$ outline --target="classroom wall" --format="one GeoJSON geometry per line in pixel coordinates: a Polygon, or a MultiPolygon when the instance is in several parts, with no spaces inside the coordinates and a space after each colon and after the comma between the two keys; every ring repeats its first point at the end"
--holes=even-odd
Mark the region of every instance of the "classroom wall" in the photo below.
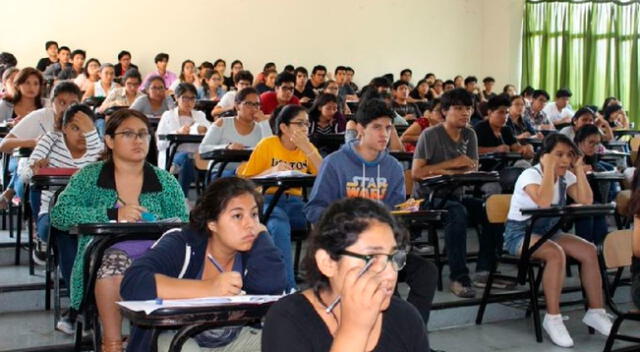
{"type": "Polygon", "coordinates": [[[321,2],[305,0],[186,0],[181,2],[162,0],[114,0],[107,2],[75,0],[20,0],[3,9],[3,29],[0,33],[0,51],[10,51],[18,57],[19,66],[34,65],[44,54],[44,41],[53,39],[64,45],[85,49],[90,57],[96,57],[103,62],[115,63],[117,52],[124,48],[132,52],[134,62],[145,73],[153,68],[153,58],[157,52],[167,52],[171,55],[169,68],[178,73],[182,59],[190,58],[199,63],[204,60],[212,61],[219,57],[226,58],[228,66],[234,58],[240,58],[255,75],[266,61],[275,61],[280,70],[287,63],[309,67],[319,63],[325,64],[331,72],[336,65],[350,65],[356,69],[355,81],[362,84],[372,77],[389,72],[396,74],[405,67],[413,68],[415,82],[429,71],[446,78],[459,74],[494,75],[500,88],[505,82],[518,82],[519,50],[523,0],[326,0],[321,2]]]}

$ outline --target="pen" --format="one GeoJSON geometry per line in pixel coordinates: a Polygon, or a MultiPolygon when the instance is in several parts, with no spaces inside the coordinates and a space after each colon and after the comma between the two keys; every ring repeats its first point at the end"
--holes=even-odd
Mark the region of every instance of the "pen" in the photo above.
{"type": "MultiPolygon", "coordinates": [[[[326,313],[330,313],[341,300],[341,296],[339,296],[335,298],[335,299],[330,305],[326,307],[326,313]]],[[[366,263],[366,265],[362,268],[358,274],[358,278],[362,276],[371,266],[373,264],[374,260],[370,260],[370,261],[366,263]]]]}

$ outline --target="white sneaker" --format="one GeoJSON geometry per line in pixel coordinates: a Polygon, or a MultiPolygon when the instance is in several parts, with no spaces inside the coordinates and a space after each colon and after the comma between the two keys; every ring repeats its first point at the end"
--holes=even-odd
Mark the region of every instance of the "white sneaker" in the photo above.
{"type": "Polygon", "coordinates": [[[551,339],[553,343],[561,347],[565,347],[566,348],[574,346],[574,343],[566,328],[564,324],[562,315],[560,314],[554,315],[546,314],[544,318],[543,325],[544,329],[551,339]]]}
{"type": "Polygon", "coordinates": [[[610,332],[612,328],[612,324],[610,315],[604,309],[600,308],[601,309],[588,309],[582,321],[587,325],[593,328],[601,334],[609,337],[610,332]]]}
{"type": "Polygon", "coordinates": [[[75,327],[73,323],[66,317],[62,317],[56,324],[56,330],[60,331],[68,335],[74,335],[75,331],[75,327]]]}

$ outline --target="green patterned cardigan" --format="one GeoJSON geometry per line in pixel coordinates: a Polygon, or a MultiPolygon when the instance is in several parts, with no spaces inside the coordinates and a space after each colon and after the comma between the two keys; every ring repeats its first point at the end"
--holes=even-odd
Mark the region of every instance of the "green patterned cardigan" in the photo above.
{"type": "MultiPolygon", "coordinates": [[[[51,211],[51,225],[66,232],[75,225],[85,223],[104,223],[117,219],[117,211],[114,207],[117,201],[113,163],[103,161],[88,165],[76,173],[58,199],[51,211]]],[[[144,167],[144,181],[138,203],[160,219],[177,217],[185,221],[189,220],[185,199],[178,181],[168,172],[146,163],[144,167]]],[[[95,236],[79,235],[78,246],[73,268],[70,287],[71,305],[75,309],[79,308],[84,292],[83,272],[85,249],[95,236]]]]}

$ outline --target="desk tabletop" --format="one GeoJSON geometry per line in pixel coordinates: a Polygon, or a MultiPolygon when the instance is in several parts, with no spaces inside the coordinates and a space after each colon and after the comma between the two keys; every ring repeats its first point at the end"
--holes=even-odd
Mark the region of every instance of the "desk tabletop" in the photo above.
{"type": "Polygon", "coordinates": [[[76,235],[80,234],[87,235],[97,235],[102,236],[122,234],[162,233],[170,229],[186,226],[186,223],[178,222],[155,222],[133,223],[121,223],[111,222],[109,223],[93,223],[79,224],[71,228],[69,232],[76,235]]]}
{"type": "Polygon", "coordinates": [[[263,186],[272,187],[276,186],[295,187],[309,187],[313,186],[316,176],[312,175],[307,175],[303,176],[288,176],[282,177],[280,176],[255,178],[251,178],[252,181],[257,184],[263,186]]]}
{"type": "Polygon", "coordinates": [[[30,182],[31,186],[37,189],[42,189],[52,187],[65,187],[69,182],[71,175],[44,175],[41,174],[32,176],[30,182]]]}
{"type": "Polygon", "coordinates": [[[124,316],[131,320],[136,325],[156,327],[167,326],[179,326],[195,324],[215,323],[220,321],[220,325],[239,325],[262,318],[274,302],[258,304],[245,304],[218,306],[202,307],[179,307],[161,308],[149,314],[142,311],[133,311],[121,306],[120,309],[124,316]]]}
{"type": "Polygon", "coordinates": [[[392,215],[406,223],[436,222],[441,220],[442,216],[447,213],[447,210],[420,210],[413,212],[405,212],[396,210],[392,211],[392,215]]]}
{"type": "Polygon", "coordinates": [[[231,162],[236,161],[244,161],[248,160],[253,150],[254,149],[244,149],[240,150],[232,149],[217,149],[200,154],[200,158],[204,160],[229,161],[231,162]]]}
{"type": "Polygon", "coordinates": [[[470,172],[458,174],[446,175],[442,175],[431,177],[426,178],[420,181],[420,185],[427,186],[432,186],[447,183],[453,183],[457,186],[463,184],[470,184],[490,182],[499,182],[499,175],[496,171],[489,172],[485,172],[479,171],[477,172],[470,172]]]}
{"type": "Polygon", "coordinates": [[[522,155],[521,153],[513,152],[491,152],[493,153],[488,153],[480,154],[479,157],[480,160],[518,160],[523,159],[522,155]]]}
{"type": "Polygon", "coordinates": [[[579,205],[559,206],[555,206],[544,208],[535,208],[521,209],[521,213],[524,215],[530,215],[540,217],[577,216],[585,216],[600,215],[613,214],[615,210],[614,204],[593,204],[591,205],[579,205]]]}
{"type": "Polygon", "coordinates": [[[530,144],[536,146],[540,145],[542,144],[542,140],[538,138],[526,137],[528,138],[519,138],[518,141],[519,143],[524,144],[530,144]]]}
{"type": "Polygon", "coordinates": [[[607,181],[620,181],[625,179],[625,177],[622,173],[614,172],[591,172],[586,174],[589,180],[593,180],[600,181],[598,180],[607,181]]]}
{"type": "Polygon", "coordinates": [[[628,135],[638,135],[640,134],[640,130],[622,129],[614,129],[613,132],[614,136],[617,137],[628,135]]]}
{"type": "Polygon", "coordinates": [[[163,135],[158,135],[159,140],[164,140],[175,143],[200,143],[204,137],[204,135],[198,134],[167,134],[163,135]]]}

